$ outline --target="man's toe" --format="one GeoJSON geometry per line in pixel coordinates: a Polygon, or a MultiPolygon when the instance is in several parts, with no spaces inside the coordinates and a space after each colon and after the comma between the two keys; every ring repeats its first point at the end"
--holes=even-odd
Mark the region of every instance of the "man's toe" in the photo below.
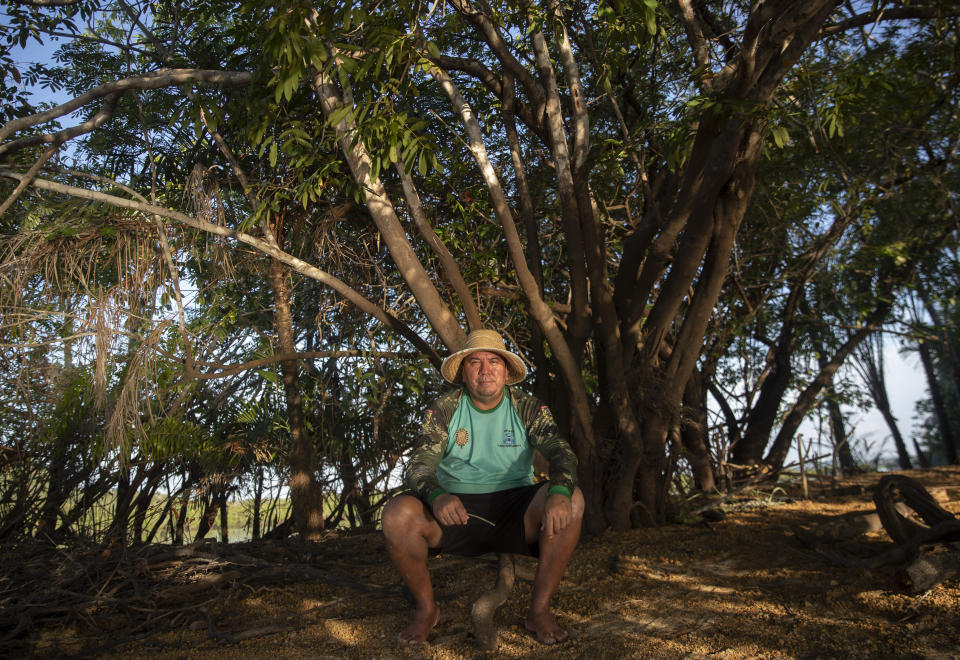
{"type": "Polygon", "coordinates": [[[556,631],[550,631],[545,633],[543,639],[541,640],[543,644],[548,645],[556,644],[565,641],[568,635],[566,631],[561,629],[556,631]]]}

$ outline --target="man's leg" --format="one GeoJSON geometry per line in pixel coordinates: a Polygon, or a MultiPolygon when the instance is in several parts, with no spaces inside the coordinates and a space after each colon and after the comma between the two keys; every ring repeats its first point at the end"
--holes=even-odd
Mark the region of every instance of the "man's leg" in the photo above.
{"type": "Polygon", "coordinates": [[[525,623],[527,628],[536,634],[539,641],[545,644],[553,644],[564,640],[569,635],[554,620],[550,607],[550,600],[555,593],[579,539],[584,508],[584,498],[579,488],[575,489],[571,499],[572,513],[571,522],[557,534],[549,535],[541,529],[547,498],[548,487],[546,483],[536,494],[524,514],[524,527],[527,543],[539,542],[540,552],[539,562],[535,576],[531,601],[525,623]]]}
{"type": "Polygon", "coordinates": [[[439,547],[442,537],[442,530],[424,505],[418,498],[408,495],[400,495],[391,500],[384,508],[382,515],[382,526],[388,553],[394,565],[413,595],[416,605],[415,613],[407,626],[398,636],[401,643],[416,643],[425,641],[439,618],[439,610],[434,599],[434,594],[427,566],[429,547],[439,547]]]}

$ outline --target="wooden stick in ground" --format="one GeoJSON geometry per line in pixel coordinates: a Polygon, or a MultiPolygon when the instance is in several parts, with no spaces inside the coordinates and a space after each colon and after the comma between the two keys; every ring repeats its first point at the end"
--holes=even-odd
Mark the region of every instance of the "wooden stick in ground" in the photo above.
{"type": "Polygon", "coordinates": [[[487,651],[497,650],[498,642],[498,633],[494,618],[494,613],[507,599],[513,588],[516,575],[516,560],[514,554],[499,554],[499,558],[496,583],[494,588],[482,594],[473,604],[471,613],[475,637],[478,648],[487,651]]]}
{"type": "Polygon", "coordinates": [[[797,438],[799,462],[803,495],[805,500],[809,499],[809,491],[805,465],[805,454],[803,444],[803,434],[797,434],[797,438]]]}

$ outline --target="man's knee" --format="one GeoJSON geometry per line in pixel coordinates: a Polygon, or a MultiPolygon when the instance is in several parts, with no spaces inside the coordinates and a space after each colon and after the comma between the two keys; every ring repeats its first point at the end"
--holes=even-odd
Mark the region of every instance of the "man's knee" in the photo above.
{"type": "Polygon", "coordinates": [[[390,500],[384,507],[381,517],[381,524],[383,532],[388,538],[393,538],[407,534],[419,528],[423,523],[427,522],[422,502],[417,498],[410,495],[402,494],[390,500]]]}
{"type": "Polygon", "coordinates": [[[575,487],[571,497],[572,508],[574,517],[578,520],[582,520],[585,510],[585,500],[582,492],[579,487],[575,487]]]}

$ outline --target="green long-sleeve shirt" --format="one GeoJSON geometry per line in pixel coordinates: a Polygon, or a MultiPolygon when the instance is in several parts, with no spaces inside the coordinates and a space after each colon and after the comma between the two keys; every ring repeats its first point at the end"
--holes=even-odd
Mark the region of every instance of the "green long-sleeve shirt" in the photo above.
{"type": "MultiPolygon", "coordinates": [[[[448,454],[451,444],[455,439],[449,437],[448,426],[466,391],[461,386],[437,398],[425,412],[425,418],[421,427],[419,444],[407,465],[404,476],[406,485],[431,503],[434,498],[445,491],[437,478],[437,469],[448,454]]],[[[561,436],[548,407],[532,396],[512,387],[505,387],[505,394],[525,427],[529,445],[541,453],[549,464],[550,491],[571,495],[577,483],[577,459],[568,442],[561,436]]]]}

